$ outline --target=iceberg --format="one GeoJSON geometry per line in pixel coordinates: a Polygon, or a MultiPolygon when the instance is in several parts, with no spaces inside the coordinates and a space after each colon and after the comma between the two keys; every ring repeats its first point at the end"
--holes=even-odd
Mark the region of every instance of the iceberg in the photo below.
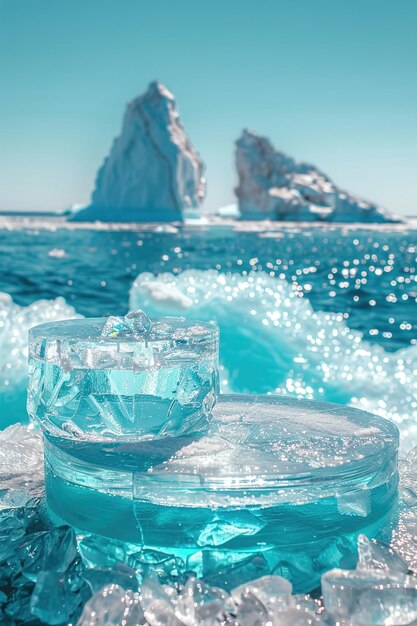
{"type": "Polygon", "coordinates": [[[352,195],[336,186],[328,176],[314,166],[303,162],[299,162],[282,152],[276,151],[269,139],[245,129],[236,143],[236,166],[239,180],[236,192],[240,212],[243,219],[264,219],[298,221],[310,221],[323,220],[337,222],[397,222],[401,221],[379,206],[352,195]]]}
{"type": "Polygon", "coordinates": [[[171,221],[182,220],[188,213],[195,216],[205,196],[204,164],[188,137],[181,122],[174,97],[160,82],[152,82],[145,93],[128,103],[120,136],[114,140],[110,153],[99,170],[90,205],[76,212],[70,220],[76,221],[171,221]]]}

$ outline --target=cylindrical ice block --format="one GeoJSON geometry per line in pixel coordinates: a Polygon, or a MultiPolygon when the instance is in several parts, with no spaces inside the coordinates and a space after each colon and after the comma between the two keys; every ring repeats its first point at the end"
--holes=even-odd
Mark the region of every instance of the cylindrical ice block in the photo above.
{"type": "Polygon", "coordinates": [[[277,574],[289,578],[296,591],[309,591],[319,585],[321,575],[330,568],[354,565],[357,534],[387,539],[396,504],[398,479],[397,468],[398,430],[391,422],[356,409],[332,404],[269,396],[225,396],[220,396],[205,433],[119,446],[94,443],[79,446],[47,439],[45,453],[47,496],[49,508],[56,517],[80,529],[142,545],[145,562],[148,554],[163,561],[175,560],[176,566],[195,573],[214,585],[232,587],[263,575],[277,574]]]}
{"type": "Polygon", "coordinates": [[[205,424],[214,405],[218,391],[218,327],[212,323],[192,321],[181,318],[163,318],[151,320],[140,310],[129,313],[123,318],[76,319],[43,324],[31,329],[29,335],[29,374],[28,411],[32,418],[39,422],[47,436],[68,438],[75,441],[101,441],[124,442],[146,438],[151,439],[199,431],[205,424]]]}

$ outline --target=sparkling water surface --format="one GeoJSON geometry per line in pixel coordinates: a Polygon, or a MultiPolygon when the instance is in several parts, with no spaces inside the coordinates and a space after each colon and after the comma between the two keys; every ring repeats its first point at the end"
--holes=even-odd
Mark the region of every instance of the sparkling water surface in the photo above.
{"type": "Polygon", "coordinates": [[[410,229],[347,227],[295,227],[283,226],[281,230],[273,230],[264,225],[255,226],[248,232],[228,227],[199,227],[166,228],[165,232],[155,230],[133,231],[55,229],[52,219],[48,225],[52,229],[0,230],[0,290],[9,293],[19,305],[27,305],[40,298],[64,297],[80,314],[88,316],[125,314],[128,308],[129,289],[135,277],[142,272],[180,272],[186,269],[214,269],[242,274],[251,270],[263,270],[271,276],[288,281],[299,294],[309,299],[315,309],[342,313],[352,328],[362,331],[367,339],[384,345],[387,350],[395,350],[417,342],[417,231],[410,229]]]}
{"type": "Polygon", "coordinates": [[[84,315],[124,315],[129,307],[145,309],[150,316],[170,315],[217,321],[221,332],[221,388],[223,392],[277,393],[350,404],[392,419],[400,428],[403,446],[408,450],[417,444],[417,282],[417,231],[410,226],[346,226],[237,223],[233,225],[133,226],[97,225],[91,229],[60,226],[56,219],[32,226],[8,221],[8,230],[0,231],[0,289],[10,295],[2,296],[0,383],[0,414],[3,425],[26,419],[27,353],[27,329],[44,321],[84,315]],[[156,276],[158,285],[150,286],[156,276]]]}

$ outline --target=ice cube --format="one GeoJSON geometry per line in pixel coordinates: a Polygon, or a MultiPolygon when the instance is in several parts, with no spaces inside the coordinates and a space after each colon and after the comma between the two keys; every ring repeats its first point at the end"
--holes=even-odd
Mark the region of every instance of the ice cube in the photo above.
{"type": "Polygon", "coordinates": [[[86,590],[82,589],[84,584],[80,576],[72,573],[60,574],[53,571],[46,571],[39,574],[37,581],[30,600],[30,609],[33,616],[39,618],[43,622],[52,626],[67,623],[70,618],[76,611],[79,606],[85,599],[86,590]]]}
{"type": "Polygon", "coordinates": [[[383,570],[387,572],[408,574],[409,569],[408,563],[395,552],[392,548],[385,544],[376,540],[369,540],[365,535],[361,534],[358,538],[358,551],[359,559],[357,569],[365,571],[370,570],[383,570]]]}
{"type": "Polygon", "coordinates": [[[131,591],[127,591],[118,585],[111,584],[105,587],[98,593],[93,596],[85,605],[77,626],[102,626],[105,624],[108,626],[139,626],[147,623],[146,622],[138,593],[131,591]]]}
{"type": "Polygon", "coordinates": [[[272,610],[290,595],[292,591],[292,584],[287,580],[279,576],[265,576],[243,584],[235,588],[232,592],[232,597],[237,604],[241,603],[243,598],[249,593],[256,597],[267,609],[272,610]]]}
{"type": "Polygon", "coordinates": [[[215,623],[216,618],[226,609],[230,602],[229,594],[223,590],[215,587],[211,587],[202,581],[195,578],[189,578],[177,596],[173,596],[173,603],[175,607],[176,614],[184,624],[191,626],[202,623],[207,624],[215,623]]]}
{"type": "Polygon", "coordinates": [[[375,569],[376,570],[355,570],[351,571],[334,569],[324,574],[322,578],[322,589],[325,607],[335,620],[351,620],[350,623],[356,626],[379,626],[383,624],[394,624],[398,626],[408,624],[417,618],[417,577],[375,569]]]}
{"type": "Polygon", "coordinates": [[[135,338],[139,339],[149,332],[152,326],[152,321],[146,314],[142,309],[136,309],[131,311],[124,317],[124,321],[131,331],[135,337],[135,338]]]}
{"type": "Polygon", "coordinates": [[[125,334],[128,329],[123,318],[114,316],[109,316],[106,321],[104,325],[101,333],[102,337],[106,337],[115,338],[121,334],[125,334]]]}

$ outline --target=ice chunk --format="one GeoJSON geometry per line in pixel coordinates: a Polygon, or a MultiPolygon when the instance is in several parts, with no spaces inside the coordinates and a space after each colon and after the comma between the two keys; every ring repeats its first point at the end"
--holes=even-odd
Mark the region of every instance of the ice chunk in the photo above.
{"type": "Polygon", "coordinates": [[[154,576],[144,580],[142,587],[141,597],[146,619],[150,626],[163,626],[167,624],[171,626],[194,626],[198,624],[207,626],[211,626],[218,623],[216,618],[227,611],[231,604],[229,594],[223,590],[208,585],[204,582],[191,577],[185,584],[177,590],[173,587],[161,586],[154,576]]]}
{"type": "Polygon", "coordinates": [[[116,338],[118,337],[122,338],[132,336],[138,340],[142,339],[144,335],[148,334],[152,327],[152,323],[148,316],[141,309],[137,309],[130,312],[125,316],[123,317],[109,316],[106,320],[101,333],[102,337],[116,338]]]}
{"type": "Polygon", "coordinates": [[[239,626],[265,626],[271,622],[271,617],[267,609],[257,597],[251,594],[247,594],[239,605],[236,611],[236,621],[239,626]]]}
{"type": "Polygon", "coordinates": [[[25,577],[29,580],[35,581],[40,573],[47,571],[59,573],[65,573],[74,561],[77,555],[77,548],[74,530],[66,526],[62,526],[50,531],[44,531],[28,535],[25,541],[21,541],[17,550],[17,554],[21,562],[22,572],[25,577]]]}
{"type": "Polygon", "coordinates": [[[98,535],[93,534],[89,535],[79,535],[77,538],[78,546],[83,562],[87,568],[111,568],[120,563],[127,565],[131,565],[131,555],[137,552],[138,546],[98,535]]]}
{"type": "Polygon", "coordinates": [[[272,626],[304,626],[324,624],[316,613],[314,601],[299,601],[297,596],[291,596],[288,587],[288,582],[278,577],[265,577],[233,590],[233,597],[237,603],[236,619],[239,626],[264,626],[268,624],[272,626]]]}
{"type": "Polygon", "coordinates": [[[365,535],[361,534],[358,538],[358,551],[359,559],[357,569],[365,572],[371,570],[382,570],[394,574],[407,574],[409,571],[408,563],[402,558],[389,546],[376,540],[369,540],[365,535]]]}
{"type": "Polygon", "coordinates": [[[125,323],[123,318],[118,317],[114,316],[109,316],[106,320],[101,333],[102,337],[106,337],[115,338],[121,334],[125,334],[128,329],[127,325],[125,323]]]}
{"type": "Polygon", "coordinates": [[[260,530],[266,526],[265,522],[260,518],[248,511],[227,511],[216,514],[212,522],[206,525],[200,534],[197,541],[200,546],[219,546],[224,544],[236,537],[243,535],[248,536],[256,534],[260,530]]]}
{"type": "Polygon", "coordinates": [[[118,585],[111,584],[105,587],[98,593],[91,598],[85,605],[77,626],[102,626],[105,624],[109,626],[139,626],[147,623],[146,622],[138,593],[131,591],[127,591],[118,585]]]}
{"type": "Polygon", "coordinates": [[[248,582],[233,589],[232,596],[236,603],[240,604],[247,595],[250,594],[257,598],[268,610],[274,610],[276,605],[280,605],[282,600],[287,600],[292,591],[292,584],[287,580],[279,576],[265,576],[249,582],[248,582]]]}
{"type": "Polygon", "coordinates": [[[246,556],[241,554],[240,558],[227,551],[208,551],[203,553],[203,572],[204,578],[210,585],[214,585],[229,590],[250,581],[271,574],[268,562],[265,557],[261,552],[246,556]]]}
{"type": "Polygon", "coordinates": [[[83,572],[82,576],[84,581],[86,581],[90,589],[93,594],[98,592],[107,585],[112,584],[116,584],[127,590],[138,591],[138,579],[134,569],[126,565],[117,562],[113,567],[103,568],[94,568],[83,572]]]}
{"type": "Polygon", "coordinates": [[[39,618],[43,622],[52,626],[67,623],[70,618],[81,604],[89,596],[82,589],[84,583],[79,575],[72,573],[60,574],[53,571],[44,571],[39,574],[37,581],[30,600],[30,609],[33,616],[39,618]]]}
{"type": "Polygon", "coordinates": [[[149,332],[152,326],[152,322],[145,312],[140,309],[135,310],[131,311],[124,317],[125,322],[129,327],[133,333],[136,338],[140,338],[144,335],[149,332]]]}
{"type": "Polygon", "coordinates": [[[197,624],[215,624],[217,616],[226,610],[230,602],[228,593],[221,589],[215,587],[211,587],[200,580],[193,578],[189,578],[178,594],[172,598],[176,614],[185,625],[190,626],[197,624]]]}
{"type": "Polygon", "coordinates": [[[350,571],[337,569],[327,572],[322,578],[322,590],[326,609],[336,620],[350,619],[352,624],[360,626],[375,626],[383,624],[394,624],[398,626],[408,624],[417,618],[417,577],[407,575],[399,573],[393,573],[382,570],[358,570],[350,571]]]}

